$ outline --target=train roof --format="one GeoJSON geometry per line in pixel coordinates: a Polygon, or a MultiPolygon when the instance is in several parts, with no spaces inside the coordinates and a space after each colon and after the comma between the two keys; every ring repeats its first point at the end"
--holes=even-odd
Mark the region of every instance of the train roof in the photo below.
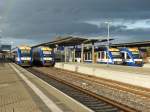
{"type": "Polygon", "coordinates": [[[17,48],[29,50],[32,48],[28,46],[20,46],[17,48]]]}
{"type": "Polygon", "coordinates": [[[117,48],[109,48],[109,51],[119,51],[119,49],[117,48]]]}
{"type": "Polygon", "coordinates": [[[40,48],[42,50],[52,50],[50,47],[46,46],[40,46],[36,48],[40,48]]]}
{"type": "Polygon", "coordinates": [[[22,49],[26,50],[30,50],[32,48],[30,46],[26,45],[19,45],[21,46],[16,46],[18,47],[11,49],[14,50],[18,48],[24,50],[22,49]]]}
{"type": "Polygon", "coordinates": [[[125,48],[121,48],[121,50],[125,50],[134,51],[139,51],[138,47],[123,47],[125,48]]]}
{"type": "Polygon", "coordinates": [[[139,51],[139,49],[135,47],[136,48],[127,48],[131,51],[139,51]]]}

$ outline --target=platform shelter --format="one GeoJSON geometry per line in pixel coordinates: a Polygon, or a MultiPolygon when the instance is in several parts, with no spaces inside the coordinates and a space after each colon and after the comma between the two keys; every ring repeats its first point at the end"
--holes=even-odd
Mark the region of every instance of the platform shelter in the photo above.
{"type": "MultiPolygon", "coordinates": [[[[78,46],[82,47],[81,48],[81,62],[83,62],[84,54],[84,49],[85,45],[89,44],[90,45],[92,46],[92,60],[93,60],[92,62],[94,63],[94,46],[95,48],[94,44],[96,43],[107,42],[107,39],[101,39],[95,38],[97,39],[91,38],[92,39],[87,38],[77,37],[72,36],[69,36],[65,37],[59,37],[61,38],[53,41],[52,41],[44,43],[34,46],[32,47],[44,46],[48,46],[52,48],[57,49],[59,47],[64,47],[64,61],[66,62],[70,60],[67,60],[67,58],[68,48],[72,47],[71,54],[72,52],[72,62],[75,62],[75,48],[78,46]]],[[[110,41],[114,39],[109,39],[109,41],[110,41]]]]}

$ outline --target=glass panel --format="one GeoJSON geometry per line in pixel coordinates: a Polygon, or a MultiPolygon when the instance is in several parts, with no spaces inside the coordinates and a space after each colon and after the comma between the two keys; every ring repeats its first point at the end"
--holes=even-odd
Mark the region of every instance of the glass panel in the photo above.
{"type": "Polygon", "coordinates": [[[30,57],[30,50],[21,50],[21,57],[30,57]]]}
{"type": "Polygon", "coordinates": [[[102,58],[103,60],[105,57],[105,53],[103,52],[101,52],[102,58]]]}
{"type": "Polygon", "coordinates": [[[133,57],[134,58],[140,58],[140,55],[138,51],[134,51],[133,53],[132,51],[133,57]]]}
{"type": "Polygon", "coordinates": [[[44,57],[50,57],[51,55],[51,51],[45,50],[43,52],[44,57]]]}
{"type": "Polygon", "coordinates": [[[113,51],[112,53],[111,51],[113,58],[121,58],[121,56],[120,52],[116,51],[113,51]]]}

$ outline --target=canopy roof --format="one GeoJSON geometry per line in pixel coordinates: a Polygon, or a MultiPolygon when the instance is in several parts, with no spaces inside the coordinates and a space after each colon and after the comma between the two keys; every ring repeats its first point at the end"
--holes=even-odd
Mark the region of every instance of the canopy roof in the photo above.
{"type": "Polygon", "coordinates": [[[141,42],[133,42],[127,43],[113,44],[110,46],[114,47],[150,47],[150,41],[145,41],[141,42]]]}
{"type": "MultiPolygon", "coordinates": [[[[45,46],[55,47],[58,46],[70,46],[81,45],[82,43],[86,44],[100,42],[105,42],[108,40],[106,39],[94,39],[82,38],[78,37],[68,36],[69,37],[60,38],[62,39],[57,39],[57,40],[44,43],[39,44],[32,47],[45,46]]],[[[114,39],[109,39],[110,41],[114,39]]]]}

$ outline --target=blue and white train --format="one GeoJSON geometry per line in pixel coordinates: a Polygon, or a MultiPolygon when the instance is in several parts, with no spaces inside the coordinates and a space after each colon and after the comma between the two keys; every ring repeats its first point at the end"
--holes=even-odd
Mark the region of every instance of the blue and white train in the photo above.
{"type": "Polygon", "coordinates": [[[40,46],[41,47],[32,48],[32,52],[33,64],[36,65],[49,66],[53,66],[55,63],[54,57],[54,53],[52,49],[48,47],[40,46]]]}
{"type": "MultiPolygon", "coordinates": [[[[95,49],[94,58],[94,62],[96,63],[100,63],[107,64],[105,63],[114,64],[121,64],[123,63],[119,49],[115,48],[109,48],[109,49],[106,47],[99,47],[95,49]]],[[[84,54],[83,59],[84,57],[84,62],[86,62],[91,63],[92,61],[92,52],[91,48],[89,49],[84,49],[84,54]]],[[[79,49],[77,49],[76,54],[76,60],[77,62],[81,62],[81,50],[79,49]]]]}
{"type": "Polygon", "coordinates": [[[13,51],[11,51],[12,55],[13,61],[19,65],[24,66],[31,66],[32,64],[32,60],[31,55],[32,55],[31,51],[31,47],[27,46],[20,46],[18,47],[17,47],[11,50],[13,51]]]}
{"type": "Polygon", "coordinates": [[[142,58],[140,54],[140,52],[138,48],[120,48],[120,51],[123,59],[123,63],[126,65],[131,66],[137,66],[142,67],[144,63],[142,58]]]}
{"type": "Polygon", "coordinates": [[[123,63],[122,58],[120,52],[118,48],[113,48],[102,47],[98,48],[98,50],[96,52],[96,62],[98,63],[102,63],[107,64],[105,63],[113,64],[117,64],[121,65],[123,63]]]}

